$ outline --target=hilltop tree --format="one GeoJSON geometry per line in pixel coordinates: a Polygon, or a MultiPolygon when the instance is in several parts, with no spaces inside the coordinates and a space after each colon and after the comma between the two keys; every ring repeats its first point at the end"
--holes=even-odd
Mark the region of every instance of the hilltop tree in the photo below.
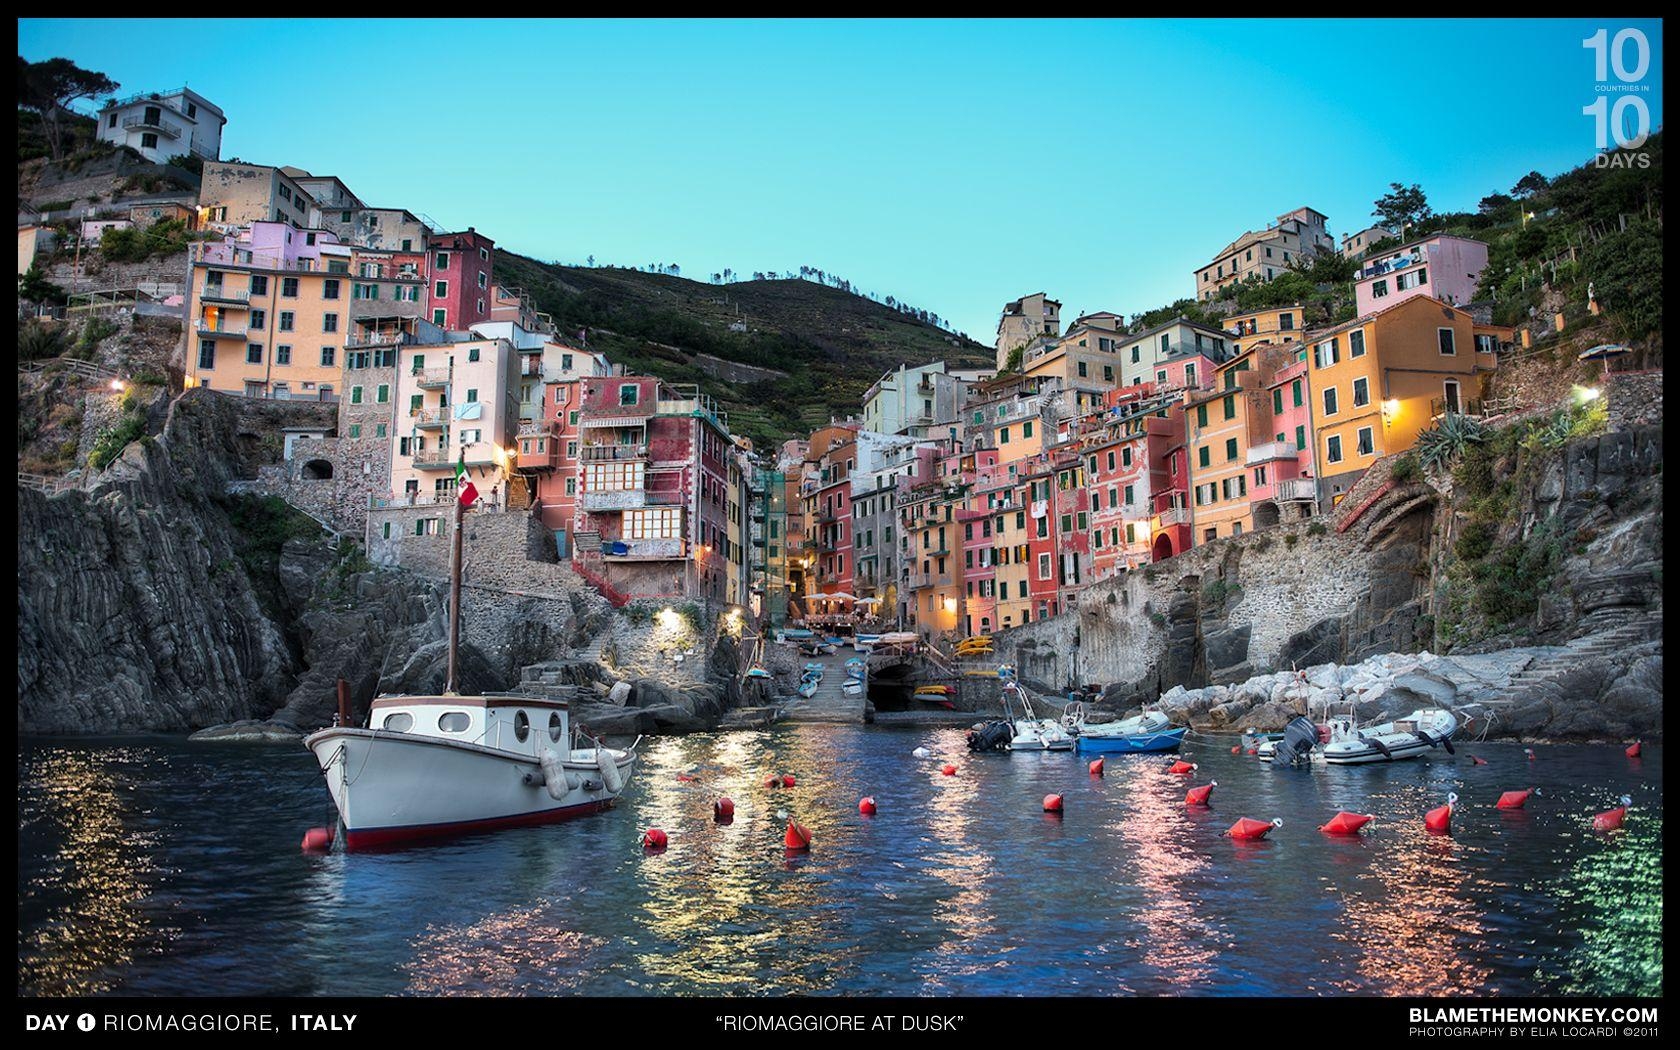
{"type": "Polygon", "coordinates": [[[51,156],[54,161],[63,160],[63,129],[62,116],[73,102],[106,96],[115,92],[121,85],[104,74],[79,67],[69,59],[55,57],[34,64],[19,55],[18,62],[18,107],[38,113],[43,119],[51,156]]]}
{"type": "Polygon", "coordinates": [[[1515,202],[1514,198],[1508,195],[1499,193],[1494,193],[1486,196],[1480,201],[1478,210],[1483,215],[1494,215],[1502,213],[1511,207],[1515,202]]]}
{"type": "Polygon", "coordinates": [[[1390,186],[1390,191],[1375,202],[1373,216],[1381,218],[1385,224],[1398,230],[1406,226],[1415,227],[1433,214],[1421,185],[1415,183],[1408,187],[1398,182],[1392,182],[1390,186]]]}
{"type": "Polygon", "coordinates": [[[1518,198],[1525,199],[1543,191],[1549,187],[1550,183],[1546,177],[1537,171],[1532,171],[1517,181],[1512,190],[1512,195],[1518,198]]]}

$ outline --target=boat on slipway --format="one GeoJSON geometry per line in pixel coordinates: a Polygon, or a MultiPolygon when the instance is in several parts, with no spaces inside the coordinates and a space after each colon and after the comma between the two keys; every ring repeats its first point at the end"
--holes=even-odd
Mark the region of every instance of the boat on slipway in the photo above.
{"type": "MultiPolygon", "coordinates": [[[[566,701],[509,693],[457,694],[463,514],[477,497],[469,483],[455,507],[446,685],[437,695],[380,695],[372,701],[366,726],[334,725],[304,738],[319,764],[339,818],[330,843],[350,851],[381,848],[487,830],[552,823],[609,809],[628,784],[636,758],[635,745],[625,749],[608,747],[572,726],[566,701]]],[[[348,722],[348,702],[341,693],[339,722],[348,722]]]]}

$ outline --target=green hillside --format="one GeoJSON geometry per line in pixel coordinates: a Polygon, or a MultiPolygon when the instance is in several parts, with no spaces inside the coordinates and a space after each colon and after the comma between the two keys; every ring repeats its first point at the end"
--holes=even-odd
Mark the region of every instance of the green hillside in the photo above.
{"type": "Polygon", "coordinates": [[[795,279],[755,280],[713,285],[670,275],[626,269],[560,266],[505,252],[497,254],[497,278],[526,292],[541,311],[551,314],[562,332],[588,331],[588,348],[604,352],[616,363],[678,383],[697,383],[728,412],[731,429],[762,446],[805,434],[830,418],[859,413],[864,392],[883,373],[902,364],[917,365],[942,360],[957,369],[992,365],[993,350],[882,303],[814,281],[795,279]],[[706,357],[781,374],[727,375],[731,369],[706,357]]]}

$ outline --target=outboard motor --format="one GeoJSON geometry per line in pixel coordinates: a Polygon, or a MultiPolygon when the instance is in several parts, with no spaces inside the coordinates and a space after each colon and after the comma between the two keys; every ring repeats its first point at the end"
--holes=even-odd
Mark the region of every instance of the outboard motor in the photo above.
{"type": "Polygon", "coordinates": [[[1304,761],[1313,748],[1319,743],[1319,734],[1317,726],[1309,719],[1304,716],[1297,716],[1285,726],[1282,739],[1277,742],[1274,753],[1274,763],[1294,765],[1304,761]]]}
{"type": "Polygon", "coordinates": [[[969,749],[976,752],[1002,751],[1013,738],[1013,728],[1008,721],[1000,720],[986,723],[978,730],[970,734],[967,741],[969,749]]]}

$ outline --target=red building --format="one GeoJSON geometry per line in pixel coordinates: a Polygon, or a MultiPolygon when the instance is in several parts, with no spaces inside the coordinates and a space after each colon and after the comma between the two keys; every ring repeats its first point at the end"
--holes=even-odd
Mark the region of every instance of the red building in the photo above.
{"type": "Polygon", "coordinates": [[[580,444],[579,427],[580,405],[583,395],[583,380],[576,379],[548,383],[536,418],[522,422],[518,437],[517,471],[528,479],[536,512],[545,527],[553,532],[560,557],[570,557],[575,534],[580,474],[580,444]]]}
{"type": "Polygon", "coordinates": [[[464,331],[474,324],[491,320],[495,295],[493,283],[494,242],[470,228],[464,232],[431,235],[427,241],[430,266],[430,320],[446,330],[464,331]]]}

